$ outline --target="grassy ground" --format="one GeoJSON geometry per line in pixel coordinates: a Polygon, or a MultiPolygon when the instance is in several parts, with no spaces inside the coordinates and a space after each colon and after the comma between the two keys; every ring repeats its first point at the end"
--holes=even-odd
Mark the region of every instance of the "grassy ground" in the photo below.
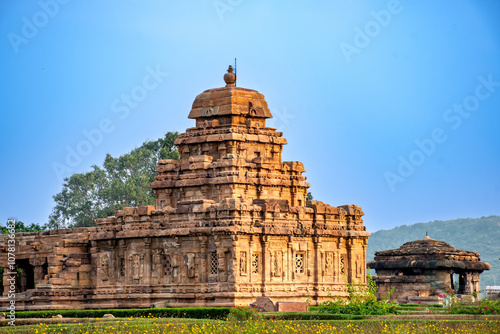
{"type": "Polygon", "coordinates": [[[97,321],[93,319],[78,319],[71,323],[47,324],[41,323],[34,325],[26,326],[6,327],[0,328],[0,333],[78,333],[82,334],[103,333],[150,333],[154,334],[165,333],[198,333],[202,334],[219,333],[347,333],[471,333],[500,333],[500,324],[499,320],[492,320],[482,316],[480,320],[379,320],[375,319],[352,321],[265,321],[253,321],[235,322],[212,320],[157,318],[143,318],[113,319],[109,321],[97,321]]]}

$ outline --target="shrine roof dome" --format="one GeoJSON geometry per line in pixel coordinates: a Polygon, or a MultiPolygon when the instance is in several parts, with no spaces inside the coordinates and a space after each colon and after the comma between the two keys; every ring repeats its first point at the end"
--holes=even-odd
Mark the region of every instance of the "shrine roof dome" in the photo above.
{"type": "Polygon", "coordinates": [[[488,270],[492,267],[486,262],[480,262],[480,254],[475,252],[456,249],[449,244],[426,236],[424,238],[404,243],[400,248],[375,252],[375,260],[368,263],[370,268],[374,269],[417,268],[453,268],[477,270],[488,270]]]}
{"type": "Polygon", "coordinates": [[[235,86],[236,76],[232,71],[231,65],[224,77],[226,83],[225,87],[209,89],[198,95],[194,101],[190,112],[188,118],[193,119],[204,117],[214,117],[228,115],[237,115],[261,118],[272,118],[272,115],[262,94],[255,90],[235,86]]]}

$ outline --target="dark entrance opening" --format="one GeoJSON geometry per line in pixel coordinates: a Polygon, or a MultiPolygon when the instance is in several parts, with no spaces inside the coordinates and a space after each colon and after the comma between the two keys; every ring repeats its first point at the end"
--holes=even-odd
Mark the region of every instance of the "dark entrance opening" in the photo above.
{"type": "Polygon", "coordinates": [[[17,287],[19,292],[23,292],[29,289],[34,289],[35,285],[34,274],[34,267],[30,264],[28,259],[22,259],[16,261],[16,266],[18,270],[17,279],[17,287]]]}

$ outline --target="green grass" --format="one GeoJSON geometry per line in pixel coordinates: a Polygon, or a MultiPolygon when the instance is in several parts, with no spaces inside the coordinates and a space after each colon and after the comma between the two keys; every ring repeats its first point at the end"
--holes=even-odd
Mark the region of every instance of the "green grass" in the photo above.
{"type": "Polygon", "coordinates": [[[48,325],[40,324],[32,326],[4,327],[0,329],[0,333],[76,333],[80,334],[89,333],[174,333],[178,334],[187,333],[201,333],[205,334],[216,333],[330,333],[346,334],[351,333],[433,333],[499,333],[499,322],[488,320],[467,321],[405,320],[365,320],[351,321],[347,320],[329,321],[310,320],[296,321],[271,321],[267,320],[235,322],[215,320],[159,318],[128,318],[111,321],[48,325]]]}

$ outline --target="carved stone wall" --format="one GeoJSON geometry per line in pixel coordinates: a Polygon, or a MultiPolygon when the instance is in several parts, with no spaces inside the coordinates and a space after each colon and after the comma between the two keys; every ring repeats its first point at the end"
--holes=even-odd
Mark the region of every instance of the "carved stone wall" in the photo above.
{"type": "MultiPolygon", "coordinates": [[[[188,129],[176,140],[181,160],[160,160],[157,169],[158,174],[151,186],[157,199],[156,206],[127,207],[110,217],[96,220],[98,227],[23,234],[16,237],[18,244],[17,261],[26,271],[26,278],[16,306],[22,309],[143,307],[158,306],[221,306],[248,305],[262,295],[278,301],[305,301],[310,298],[315,305],[331,296],[347,296],[346,282],[365,284],[366,247],[369,234],[363,225],[361,208],[355,205],[333,206],[317,201],[306,202],[308,184],[304,175],[305,168],[301,162],[282,162],[281,157],[285,140],[280,132],[266,126],[266,119],[272,117],[262,94],[249,89],[240,88],[228,83],[227,87],[208,90],[197,96],[188,117],[196,120],[196,127],[188,129]]],[[[7,267],[6,256],[1,256],[0,266],[7,267]]],[[[5,306],[8,300],[2,296],[0,303],[5,306]]]]}

